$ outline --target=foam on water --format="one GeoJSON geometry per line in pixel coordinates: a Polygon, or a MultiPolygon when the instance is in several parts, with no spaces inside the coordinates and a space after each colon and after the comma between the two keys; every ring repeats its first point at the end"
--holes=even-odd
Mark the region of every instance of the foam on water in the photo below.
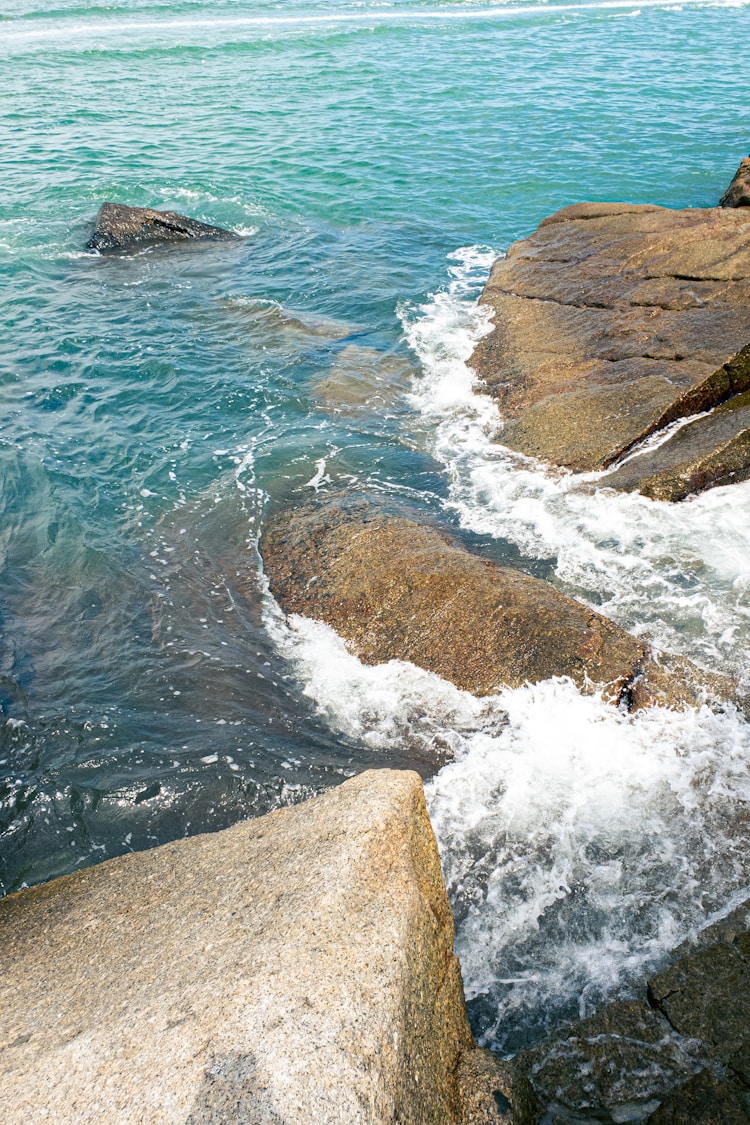
{"type": "Polygon", "coordinates": [[[362,665],[328,626],[295,615],[285,619],[269,596],[264,617],[276,644],[305,685],[305,692],[334,731],[381,751],[400,746],[432,759],[453,758],[426,787],[428,804],[458,925],[457,945],[473,1022],[485,1043],[513,1052],[566,1019],[590,1012],[605,997],[644,980],[666,954],[709,915],[745,894],[750,877],[750,729],[734,709],[673,712],[655,708],[630,716],[592,696],[584,696],[564,678],[501,693],[481,700],[408,663],[394,661],[374,667],[362,665]]]}
{"type": "Polygon", "coordinates": [[[598,608],[631,631],[648,638],[658,648],[679,652],[708,667],[746,677],[750,647],[750,482],[711,490],[674,506],[606,488],[607,473],[577,474],[557,470],[502,447],[502,423],[493,400],[474,391],[476,380],[468,362],[477,340],[492,328],[490,311],[475,302],[493,256],[488,249],[473,247],[453,253],[449,286],[420,307],[402,307],[401,314],[407,340],[422,362],[424,375],[416,381],[411,401],[420,418],[421,439],[445,466],[450,479],[450,503],[467,529],[512,541],[529,557],[556,559],[555,576],[561,588],[598,608]]]}
{"type": "MultiPolygon", "coordinates": [[[[508,725],[499,732],[466,734],[452,762],[428,786],[429,805],[459,926],[457,944],[474,1021],[487,1043],[512,1051],[565,1018],[590,1011],[605,996],[647,976],[669,949],[710,914],[748,892],[750,727],[735,709],[670,712],[654,709],[629,717],[562,680],[500,693],[495,706],[508,712],[508,725]]],[[[405,335],[424,367],[411,395],[417,437],[445,466],[450,484],[450,503],[467,529],[511,541],[529,557],[554,558],[557,584],[658,645],[745,677],[750,641],[750,484],[713,490],[676,506],[606,489],[606,474],[572,475],[514,454],[500,445],[503,427],[492,399],[475,393],[475,376],[467,364],[476,341],[491,328],[490,313],[475,301],[495,254],[487,247],[468,247],[450,254],[449,284],[420,307],[401,307],[405,335]]]]}
{"type": "Polygon", "coordinates": [[[269,594],[265,608],[264,620],[281,653],[291,662],[303,684],[305,695],[314,701],[319,712],[334,731],[362,742],[372,749],[384,751],[399,745],[420,757],[433,761],[464,754],[477,731],[495,731],[506,719],[495,697],[480,700],[434,674],[400,660],[372,666],[364,665],[350,653],[337,633],[325,624],[297,615],[284,616],[269,594]]]}
{"type": "Polygon", "coordinates": [[[606,997],[633,984],[640,986],[662,957],[710,914],[746,894],[750,875],[750,776],[747,769],[750,729],[734,710],[670,712],[655,708],[631,718],[561,679],[502,693],[498,702],[508,711],[509,725],[495,738],[478,733],[459,760],[446,766],[427,787],[430,813],[440,844],[445,874],[458,920],[457,948],[475,1028],[487,1043],[512,1052],[565,1019],[588,1014],[606,997]]]}
{"type": "Polygon", "coordinates": [[[204,42],[207,32],[217,32],[240,38],[288,30],[331,29],[362,26],[366,28],[406,23],[420,24],[447,21],[495,21],[520,17],[553,18],[558,16],[607,14],[636,16],[648,9],[681,11],[684,7],[741,8],[747,5],[748,0],[690,0],[689,4],[675,5],[674,0],[584,0],[570,3],[505,3],[477,6],[461,4],[393,7],[379,4],[363,7],[359,10],[299,11],[283,15],[266,13],[257,15],[140,19],[135,16],[123,21],[112,17],[103,19],[25,26],[23,20],[13,21],[2,37],[6,48],[44,42],[47,47],[79,40],[89,47],[91,42],[142,34],[148,37],[166,37],[172,42],[180,35],[198,35],[204,42]]]}

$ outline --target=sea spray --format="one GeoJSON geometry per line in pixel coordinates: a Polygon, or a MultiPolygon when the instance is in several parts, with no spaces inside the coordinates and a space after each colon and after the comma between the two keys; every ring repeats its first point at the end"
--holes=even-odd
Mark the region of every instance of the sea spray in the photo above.
{"type": "Polygon", "coordinates": [[[750,482],[715,489],[674,506],[607,488],[607,473],[574,474],[526,458],[502,447],[502,420],[493,399],[478,392],[469,357],[477,340],[491,328],[490,311],[475,301],[493,257],[484,247],[468,247],[451,254],[450,284],[419,307],[403,305],[400,310],[406,338],[422,363],[422,374],[413,384],[414,432],[446,469],[450,485],[450,506],[458,515],[462,526],[475,532],[509,540],[530,558],[555,558],[555,580],[562,590],[588,603],[658,648],[683,654],[706,667],[743,678],[748,673],[747,654],[750,649],[750,482]]]}
{"type": "Polygon", "coordinates": [[[474,1030],[486,1044],[510,1053],[629,987],[640,986],[668,952],[711,914],[747,891],[750,875],[750,728],[733,706],[677,711],[654,708],[630,715],[559,678],[479,699],[408,663],[397,661],[375,666],[363,665],[328,626],[293,614],[287,621],[269,597],[265,610],[268,627],[329,726],[384,753],[397,745],[419,754],[453,757],[425,787],[457,925],[457,944],[474,1030]]]}

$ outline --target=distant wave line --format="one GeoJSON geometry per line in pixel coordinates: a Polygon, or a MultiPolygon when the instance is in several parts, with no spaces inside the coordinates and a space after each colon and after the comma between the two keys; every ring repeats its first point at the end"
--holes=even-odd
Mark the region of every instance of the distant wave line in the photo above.
{"type": "Polygon", "coordinates": [[[457,20],[504,19],[520,16],[628,10],[697,8],[745,8],[750,0],[600,0],[590,3],[583,1],[578,3],[502,5],[489,8],[433,9],[409,10],[376,9],[368,11],[307,15],[227,17],[200,19],[173,19],[142,21],[106,21],[53,27],[3,31],[4,43],[78,37],[84,35],[107,35],[137,31],[197,30],[319,26],[331,26],[353,24],[378,24],[457,20]]]}

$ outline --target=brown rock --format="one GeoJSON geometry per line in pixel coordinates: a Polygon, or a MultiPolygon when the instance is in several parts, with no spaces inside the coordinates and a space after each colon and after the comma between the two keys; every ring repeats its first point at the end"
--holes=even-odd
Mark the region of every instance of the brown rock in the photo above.
{"type": "Polygon", "coordinates": [[[373,664],[395,659],[410,661],[480,696],[506,685],[514,687],[556,676],[570,676],[578,686],[607,685],[607,694],[616,701],[624,695],[633,706],[694,702],[701,690],[696,686],[708,678],[683,661],[679,678],[673,682],[666,667],[656,666],[642,643],[600,615],[563,594],[548,583],[474,555],[438,528],[417,522],[409,509],[360,494],[332,496],[282,513],[270,521],[263,534],[261,552],[271,589],[284,610],[324,621],[338,631],[361,661],[373,664]]]}
{"type": "MultiPolygon", "coordinates": [[[[707,410],[750,387],[750,217],[741,210],[672,210],[624,204],[580,204],[563,210],[543,221],[532,236],[511,246],[506,259],[497,260],[480,300],[494,310],[494,330],[479,342],[471,360],[485,388],[495,396],[505,423],[499,439],[511,448],[580,472],[601,469],[613,464],[641,440],[678,419],[707,410]]],[[[717,454],[709,469],[701,469],[710,458],[709,437],[698,452],[689,452],[688,461],[697,459],[696,488],[739,476],[750,459],[739,451],[745,421],[736,413],[728,467],[717,454]]],[[[726,418],[717,435],[721,449],[727,445],[726,418]]],[[[643,467],[653,477],[655,469],[646,462],[643,467]]]]}
{"type": "Polygon", "coordinates": [[[47,1119],[59,1125],[218,1125],[225,1122],[272,1123],[450,1125],[460,1112],[456,1072],[462,1053],[474,1047],[466,1019],[459,968],[453,952],[453,923],[419,777],[384,769],[364,774],[318,798],[212,835],[199,836],[113,860],[0,901],[0,944],[4,958],[0,982],[0,1081],[3,1123],[14,1125],[47,1119]]]}
{"type": "Polygon", "coordinates": [[[742,160],[737,171],[726,192],[719,201],[719,206],[725,208],[750,207],[750,155],[742,160]]]}
{"type": "MultiPolygon", "coordinates": [[[[750,475],[750,391],[732,397],[706,415],[681,427],[671,439],[657,449],[635,457],[604,478],[600,484],[626,491],[639,491],[652,499],[676,501],[712,486],[727,484],[747,479],[750,475]]],[[[750,355],[750,346],[744,350],[750,355]]]]}
{"type": "Polygon", "coordinates": [[[208,225],[170,211],[161,211],[106,202],[100,207],[93,234],[85,248],[102,252],[114,252],[134,249],[158,243],[181,242],[188,240],[237,240],[241,237],[232,231],[208,225]]]}

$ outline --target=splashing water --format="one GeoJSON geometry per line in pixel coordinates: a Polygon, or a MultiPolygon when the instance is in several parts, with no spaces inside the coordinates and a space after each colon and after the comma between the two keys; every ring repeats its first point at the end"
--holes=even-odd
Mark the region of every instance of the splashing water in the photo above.
{"type": "Polygon", "coordinates": [[[444,465],[450,481],[450,503],[465,528],[514,542],[528,557],[555,558],[555,576],[560,589],[588,603],[659,648],[680,653],[707,667],[745,678],[750,648],[750,482],[711,490],[672,506],[634,494],[618,493],[606,488],[606,473],[576,474],[550,468],[502,447],[502,423],[490,396],[475,393],[476,378],[467,363],[477,339],[492,328],[489,311],[474,300],[494,255],[485,248],[472,247],[454,252],[450,286],[419,307],[403,306],[401,312],[406,338],[423,363],[424,375],[416,384],[411,399],[422,425],[421,438],[444,465]]]}
{"type": "Polygon", "coordinates": [[[746,149],[746,0],[476,3],[472,0],[302,0],[298,3],[162,0],[119,0],[105,8],[61,0],[53,11],[34,0],[7,0],[0,18],[0,121],[8,136],[0,240],[4,322],[0,340],[0,565],[0,890],[5,892],[129,850],[223,826],[317,792],[370,765],[432,767],[453,758],[427,788],[459,923],[458,940],[476,1029],[506,1050],[656,964],[664,949],[747,886],[746,724],[734,711],[625,716],[557,681],[479,701],[406,664],[364,669],[324,627],[280,618],[262,587],[255,541],[266,503],[322,493],[336,478],[402,495],[433,513],[445,502],[452,520],[636,631],[711,668],[747,673],[750,483],[717,490],[670,509],[513,456],[492,439],[501,431],[494,404],[474,394],[467,360],[488,319],[475,300],[495,252],[556,208],[581,198],[626,199],[675,206],[713,206],[746,149]],[[177,210],[246,235],[237,245],[108,259],[82,252],[103,199],[177,210]],[[415,355],[422,367],[406,402],[400,392],[415,355]],[[382,395],[370,402],[369,383],[380,376],[382,395]],[[560,157],[549,176],[550,136],[560,157]]]}

